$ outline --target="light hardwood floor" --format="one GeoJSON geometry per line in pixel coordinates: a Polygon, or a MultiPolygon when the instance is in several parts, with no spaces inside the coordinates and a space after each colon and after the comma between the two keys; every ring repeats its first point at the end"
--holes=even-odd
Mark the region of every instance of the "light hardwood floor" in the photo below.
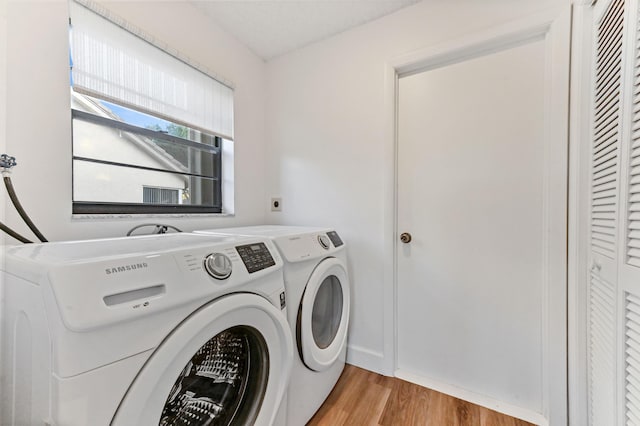
{"type": "Polygon", "coordinates": [[[308,426],[376,425],[385,426],[419,426],[531,426],[531,424],[420,386],[395,378],[387,377],[352,366],[348,364],[332,392],[317,413],[309,422],[308,426]]]}

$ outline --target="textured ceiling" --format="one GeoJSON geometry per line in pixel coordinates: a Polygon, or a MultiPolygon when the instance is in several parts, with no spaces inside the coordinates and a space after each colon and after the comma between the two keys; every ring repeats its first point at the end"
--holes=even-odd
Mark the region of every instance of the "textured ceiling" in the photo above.
{"type": "Polygon", "coordinates": [[[215,22],[247,46],[260,57],[267,60],[365,23],[415,3],[421,0],[247,0],[219,0],[197,1],[191,1],[215,22]]]}

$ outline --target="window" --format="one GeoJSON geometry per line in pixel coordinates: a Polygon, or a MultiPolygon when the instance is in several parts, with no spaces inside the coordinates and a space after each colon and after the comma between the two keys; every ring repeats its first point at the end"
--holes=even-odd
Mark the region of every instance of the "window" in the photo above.
{"type": "Polygon", "coordinates": [[[139,31],[93,4],[78,0],[71,2],[70,42],[73,178],[73,214],[221,213],[225,211],[222,192],[223,184],[223,154],[228,154],[233,145],[233,89],[213,78],[207,71],[188,65],[188,60],[165,46],[158,47],[139,31]]]}

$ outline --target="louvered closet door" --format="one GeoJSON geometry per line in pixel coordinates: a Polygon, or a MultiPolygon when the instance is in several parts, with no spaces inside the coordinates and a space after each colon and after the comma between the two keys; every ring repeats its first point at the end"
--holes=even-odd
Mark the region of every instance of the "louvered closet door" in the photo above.
{"type": "Polygon", "coordinates": [[[632,36],[627,38],[632,44],[629,48],[628,76],[625,80],[625,111],[623,115],[625,124],[621,156],[621,204],[620,219],[621,227],[618,248],[621,255],[618,280],[619,288],[618,300],[623,300],[623,305],[618,316],[621,326],[618,334],[622,340],[624,349],[618,358],[618,390],[620,395],[624,395],[619,404],[620,418],[628,425],[640,425],[640,50],[639,11],[638,0],[629,1],[628,30],[632,36]]]}
{"type": "MultiPolygon", "coordinates": [[[[595,261],[605,269],[604,274],[609,274],[608,268],[615,269],[618,197],[618,180],[620,137],[622,49],[623,36],[624,0],[615,0],[610,2],[598,25],[597,31],[594,112],[593,156],[592,161],[592,208],[591,241],[595,261]]],[[[616,278],[612,274],[609,279],[616,278]]]]}
{"type": "Polygon", "coordinates": [[[595,38],[594,64],[593,121],[591,179],[591,268],[589,288],[588,331],[588,389],[590,426],[607,426],[616,424],[616,305],[616,294],[619,223],[620,156],[622,132],[622,104],[623,52],[626,2],[622,0],[598,1],[594,12],[595,38]]]}

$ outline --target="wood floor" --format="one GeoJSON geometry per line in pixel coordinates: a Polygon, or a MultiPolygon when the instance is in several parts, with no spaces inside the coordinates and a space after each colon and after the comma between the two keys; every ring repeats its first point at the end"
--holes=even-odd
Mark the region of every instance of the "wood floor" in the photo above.
{"type": "Polygon", "coordinates": [[[386,426],[394,425],[411,426],[456,426],[460,425],[487,426],[531,426],[531,424],[417,385],[395,378],[387,377],[352,366],[347,365],[340,379],[324,404],[310,421],[307,426],[377,425],[386,426]]]}

